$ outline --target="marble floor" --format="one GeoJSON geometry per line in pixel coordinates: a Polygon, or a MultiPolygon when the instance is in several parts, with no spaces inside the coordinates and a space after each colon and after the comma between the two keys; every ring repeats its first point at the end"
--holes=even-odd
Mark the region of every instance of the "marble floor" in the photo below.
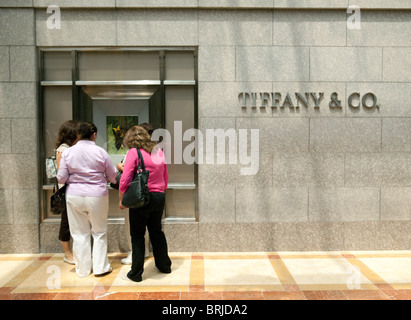
{"type": "Polygon", "coordinates": [[[354,252],[254,252],[240,253],[236,252],[212,253],[169,253],[173,263],[171,274],[163,274],[155,269],[153,257],[146,258],[143,282],[137,283],[123,280],[121,275],[127,273],[130,266],[120,264],[126,254],[121,253],[108,254],[113,272],[103,277],[89,276],[81,279],[76,275],[74,267],[62,261],[62,254],[0,254],[0,300],[411,300],[411,251],[356,251],[354,252]]]}

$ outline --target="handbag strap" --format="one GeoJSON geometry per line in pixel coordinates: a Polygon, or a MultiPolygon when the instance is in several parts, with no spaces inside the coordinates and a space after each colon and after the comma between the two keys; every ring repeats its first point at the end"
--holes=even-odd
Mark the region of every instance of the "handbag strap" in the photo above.
{"type": "Polygon", "coordinates": [[[141,168],[142,171],[145,171],[145,166],[143,157],[139,148],[136,148],[138,156],[138,166],[137,170],[138,172],[141,168]],[[140,165],[141,162],[141,167],[140,165]]]}
{"type": "MultiPolygon", "coordinates": [[[[53,161],[54,166],[56,170],[56,175],[58,171],[57,167],[57,151],[58,150],[54,149],[54,158],[56,161],[53,161]]],[[[53,188],[53,193],[54,193],[56,189],[58,192],[59,188],[58,184],[57,175],[55,178],[55,186],[53,188]]]]}

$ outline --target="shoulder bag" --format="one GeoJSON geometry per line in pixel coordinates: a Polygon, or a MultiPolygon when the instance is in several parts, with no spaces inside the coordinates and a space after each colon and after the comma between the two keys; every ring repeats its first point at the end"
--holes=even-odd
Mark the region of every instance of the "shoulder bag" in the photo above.
{"type": "Polygon", "coordinates": [[[149,203],[150,198],[149,194],[148,185],[149,171],[145,170],[144,160],[140,151],[139,148],[136,148],[138,156],[138,166],[133,178],[128,188],[124,194],[122,201],[122,203],[125,207],[132,208],[139,208],[144,206],[149,203]]]}
{"type": "Polygon", "coordinates": [[[66,208],[66,200],[65,196],[67,184],[66,184],[60,188],[59,187],[57,181],[56,184],[53,188],[53,193],[50,199],[50,209],[52,213],[57,214],[62,214],[66,208]]]}

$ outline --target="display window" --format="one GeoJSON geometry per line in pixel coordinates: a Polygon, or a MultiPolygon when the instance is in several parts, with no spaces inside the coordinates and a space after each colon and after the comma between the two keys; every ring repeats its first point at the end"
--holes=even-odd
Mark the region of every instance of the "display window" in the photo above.
{"type": "MultiPolygon", "coordinates": [[[[129,127],[143,123],[150,123],[154,129],[166,129],[172,136],[176,123],[184,129],[197,128],[197,48],[39,48],[39,72],[40,138],[42,201],[42,221],[46,222],[60,219],[51,213],[49,207],[50,198],[56,178],[48,178],[46,174],[46,159],[55,155],[55,143],[60,125],[68,120],[90,121],[96,124],[98,131],[98,137],[96,143],[108,152],[114,165],[123,159],[127,151],[121,143],[122,137],[129,127]]],[[[172,153],[168,164],[169,184],[166,194],[166,204],[164,216],[165,220],[190,221],[197,221],[197,163],[174,163],[172,153]]],[[[123,220],[124,212],[118,208],[118,190],[109,188],[109,221],[114,222],[123,220]]],[[[190,142],[178,141],[184,145],[190,142]]]]}

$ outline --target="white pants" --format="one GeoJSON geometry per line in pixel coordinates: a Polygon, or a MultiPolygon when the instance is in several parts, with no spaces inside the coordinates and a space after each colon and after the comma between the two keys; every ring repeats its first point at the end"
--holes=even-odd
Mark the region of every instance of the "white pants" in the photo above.
{"type": "Polygon", "coordinates": [[[71,235],[73,239],[73,252],[76,265],[76,272],[78,276],[83,277],[90,275],[91,269],[95,275],[104,273],[110,270],[110,266],[107,255],[107,227],[108,205],[108,196],[98,197],[87,197],[70,195],[66,195],[67,211],[71,235]],[[93,249],[91,249],[91,235],[93,238],[93,249]]]}

